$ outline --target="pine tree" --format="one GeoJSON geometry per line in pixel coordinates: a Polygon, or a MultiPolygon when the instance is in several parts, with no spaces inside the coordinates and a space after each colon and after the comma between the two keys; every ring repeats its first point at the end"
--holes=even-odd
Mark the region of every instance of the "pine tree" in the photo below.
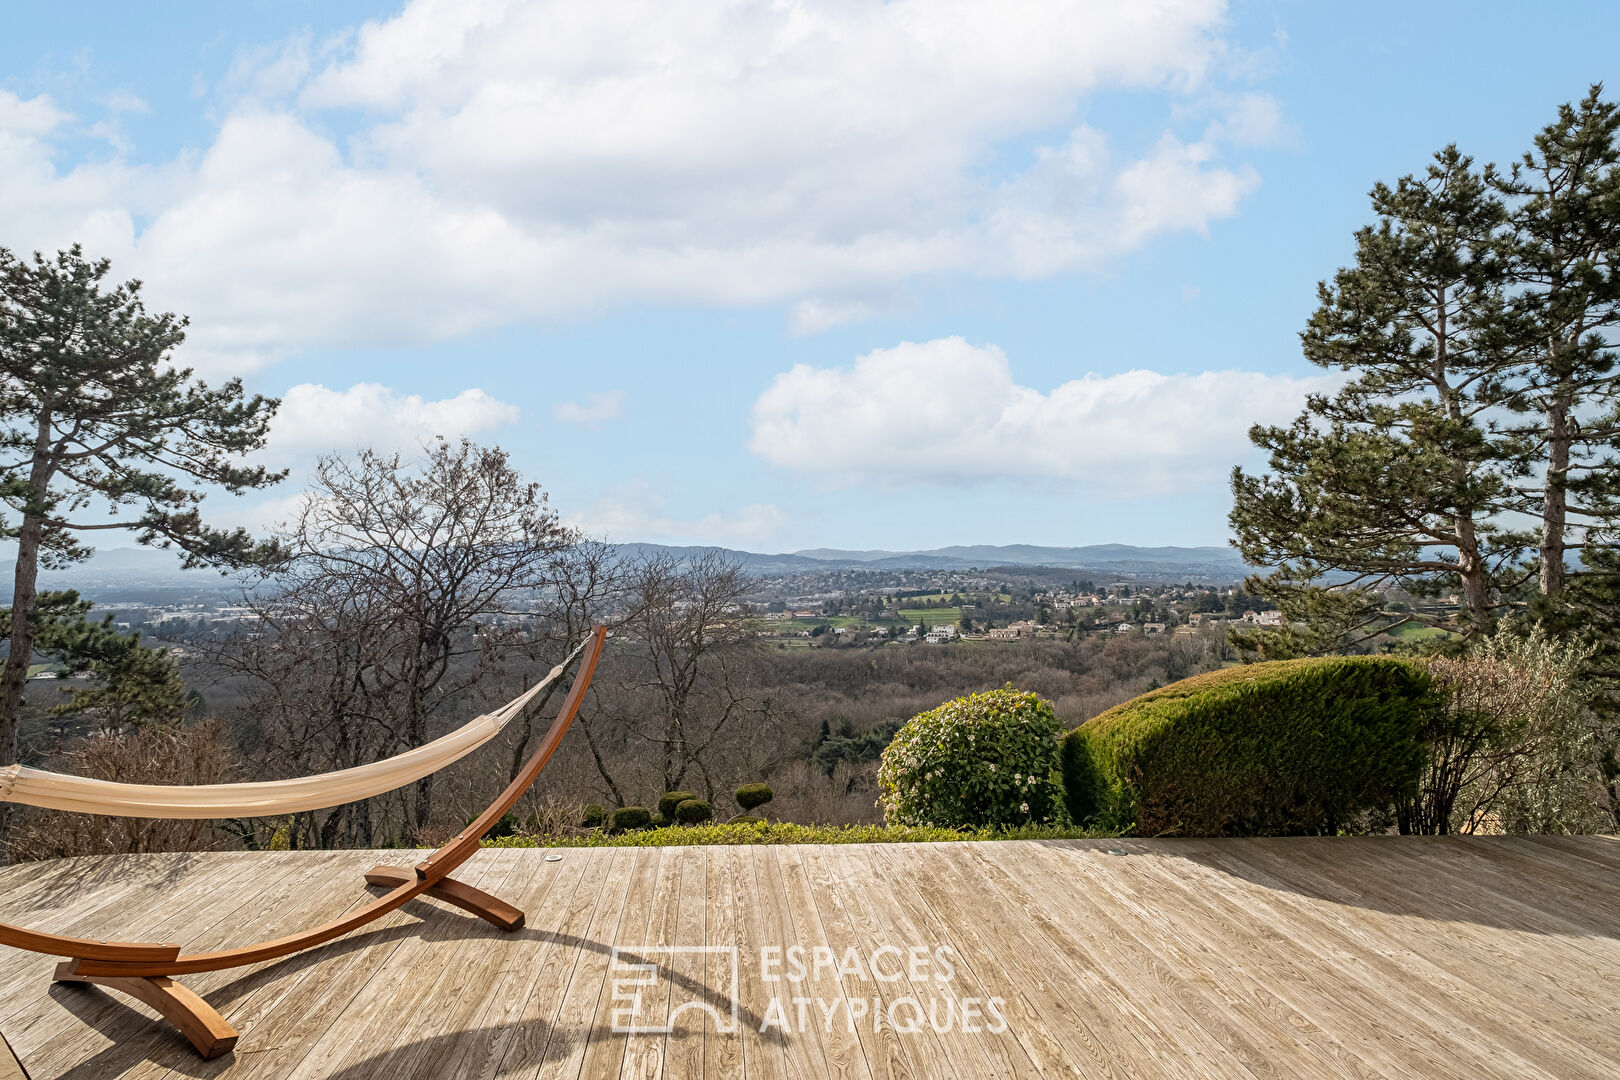
{"type": "MultiPolygon", "coordinates": [[[[93,553],[79,538],[85,532],[128,531],[141,544],[179,548],[185,565],[236,566],[275,559],[277,548],[258,543],[242,529],[224,531],[205,526],[199,511],[204,485],[217,485],[234,494],[275,483],[283,474],[238,464],[241,456],[262,447],[277,402],[258,396],[247,398],[238,379],[212,389],[169,360],[184,337],[185,318],[145,312],[137,280],[104,289],[109,262],[88,260],[77,245],[50,259],[21,260],[0,247],[0,498],[15,514],[0,531],[18,544],[9,632],[10,651],[0,682],[0,767],[16,761],[17,732],[30,660],[40,637],[38,568],[66,566],[93,553]]],[[[7,809],[0,803],[0,845],[4,842],[7,809]]]]}
{"type": "Polygon", "coordinates": [[[1461,588],[1470,632],[1483,632],[1492,624],[1498,571],[1520,554],[1513,537],[1502,532],[1492,518],[1512,490],[1511,438],[1491,432],[1487,416],[1504,404],[1503,378],[1515,357],[1514,317],[1504,298],[1503,204],[1468,158],[1449,146],[1422,175],[1375,187],[1370,195],[1379,224],[1357,231],[1355,263],[1318,286],[1319,305],[1301,336],[1305,357],[1322,368],[1346,372],[1350,378],[1334,395],[1312,395],[1303,414],[1288,427],[1254,426],[1249,438],[1269,454],[1270,474],[1253,476],[1234,468],[1232,522],[1238,547],[1249,562],[1276,568],[1267,579],[1251,579],[1249,589],[1272,600],[1288,614],[1315,621],[1314,640],[1273,643],[1288,650],[1345,647],[1377,632],[1383,615],[1374,590],[1397,587],[1417,592],[1453,582],[1461,588]]]}
{"type": "Polygon", "coordinates": [[[1528,444],[1527,461],[1541,478],[1540,486],[1528,485],[1514,508],[1540,519],[1536,544],[1540,594],[1554,598],[1566,588],[1568,553],[1582,549],[1585,529],[1620,522],[1620,481],[1614,457],[1620,389],[1614,354],[1603,336],[1620,324],[1620,117],[1620,108],[1601,99],[1602,85],[1594,85],[1580,104],[1560,107],[1557,120],[1535,136],[1535,147],[1505,176],[1491,176],[1494,187],[1512,205],[1510,267],[1513,298],[1525,355],[1510,407],[1529,418],[1514,429],[1528,444]]]}

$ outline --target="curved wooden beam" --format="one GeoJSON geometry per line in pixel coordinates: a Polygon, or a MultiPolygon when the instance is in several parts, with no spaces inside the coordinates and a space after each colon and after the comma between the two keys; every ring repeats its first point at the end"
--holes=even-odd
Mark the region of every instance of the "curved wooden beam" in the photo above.
{"type": "MultiPolygon", "coordinates": [[[[511,932],[524,927],[526,916],[523,911],[482,890],[450,877],[444,877],[428,888],[424,894],[453,905],[480,917],[503,931],[511,932]]],[[[366,873],[366,882],[371,885],[394,888],[402,884],[418,880],[413,870],[389,866],[379,866],[366,873]]]]}
{"type": "Polygon", "coordinates": [[[598,626],[593,629],[590,645],[583,656],[568,696],[542,742],[504,792],[465,830],[416,866],[418,877],[434,883],[444,877],[477,852],[483,836],[507,814],[535,781],[558,747],[577,713],[589,688],[605,642],[606,627],[598,626]]]}
{"type": "Polygon", "coordinates": [[[186,1037],[203,1058],[214,1058],[230,1051],[238,1041],[238,1032],[215,1010],[188,988],[166,977],[109,977],[90,975],[78,971],[75,964],[70,961],[59,964],[54,975],[56,981],[93,984],[128,995],[157,1011],[186,1037]]]}
{"type": "Polygon", "coordinates": [[[319,945],[350,932],[394,910],[427,890],[427,883],[416,882],[391,892],[339,919],[298,934],[228,950],[180,956],[173,960],[156,962],[81,959],[77,969],[82,973],[103,976],[130,976],[143,977],[186,974],[224,969],[271,960],[319,945]]]}
{"type": "Polygon", "coordinates": [[[398,908],[433,888],[476,852],[485,832],[507,814],[539,775],[560,744],[583,701],[605,644],[606,628],[595,627],[567,698],[548,732],[517,777],[473,824],[415,867],[415,878],[336,920],[294,935],[233,949],[188,955],[140,956],[123,950],[150,949],[154,946],[97,942],[97,956],[71,952],[51,954],[77,956],[76,972],[101,978],[167,976],[226,969],[275,959],[319,945],[350,932],[398,908]]]}
{"type": "Polygon", "coordinates": [[[178,958],[181,946],[174,943],[132,943],[70,937],[38,932],[0,921],[0,944],[47,955],[139,962],[159,962],[178,958]]]}

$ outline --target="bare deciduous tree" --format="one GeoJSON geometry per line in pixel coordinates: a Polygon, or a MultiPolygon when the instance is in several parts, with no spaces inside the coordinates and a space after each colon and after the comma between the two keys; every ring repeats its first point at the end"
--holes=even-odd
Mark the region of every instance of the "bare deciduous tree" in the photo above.
{"type": "MultiPolygon", "coordinates": [[[[524,626],[575,536],[558,521],[539,486],[524,480],[501,449],[438,440],[416,461],[368,450],[353,457],[323,457],[296,518],[278,537],[290,553],[289,563],[248,598],[260,620],[250,639],[233,643],[225,667],[253,678],[255,710],[268,726],[265,745],[305,770],[348,767],[421,745],[436,736],[435,726],[455,718],[469,692],[508,652],[530,642],[524,626]]],[[[334,810],[311,829],[315,843],[370,842],[376,833],[364,805],[334,810]]],[[[432,822],[434,778],[418,780],[402,807],[407,829],[422,829],[432,822]]]]}
{"type": "Polygon", "coordinates": [[[630,570],[629,590],[630,610],[624,626],[638,655],[626,673],[625,686],[632,698],[651,702],[648,717],[626,724],[638,740],[657,746],[664,790],[679,790],[694,769],[702,776],[706,796],[712,803],[717,790],[712,766],[715,752],[728,743],[744,717],[758,718],[769,706],[754,695],[748,670],[756,661],[756,636],[742,601],[749,587],[742,566],[711,549],[685,561],[661,554],[641,561],[630,570]]]}

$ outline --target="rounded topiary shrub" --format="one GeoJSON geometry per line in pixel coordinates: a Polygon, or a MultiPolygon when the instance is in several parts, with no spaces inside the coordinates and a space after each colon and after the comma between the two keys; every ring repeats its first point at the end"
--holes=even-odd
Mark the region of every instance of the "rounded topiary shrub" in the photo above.
{"type": "Polygon", "coordinates": [[[659,800],[657,807],[657,813],[662,817],[668,820],[674,820],[675,809],[681,802],[696,798],[695,793],[688,791],[672,791],[664,794],[659,800]]]}
{"type": "Polygon", "coordinates": [[[1104,712],[1068,734],[1064,741],[1063,768],[1071,815],[1076,822],[1148,836],[1284,835],[1333,833],[1351,825],[1360,812],[1382,808],[1415,786],[1425,757],[1420,732],[1435,699],[1427,673],[1409,662],[1385,658],[1330,658],[1267,662],[1206,673],[1151,692],[1104,712]]]}
{"type": "Polygon", "coordinates": [[[1060,724],[1050,704],[1034,694],[1006,688],[954,700],[911,719],[900,729],[883,753],[878,775],[885,818],[890,824],[943,826],[1014,825],[1036,822],[1061,823],[1067,820],[1060,769],[1060,724]]]}
{"type": "Polygon", "coordinates": [[[712,819],[713,815],[712,806],[706,801],[693,798],[681,801],[675,808],[675,821],[685,825],[692,825],[701,823],[712,819]]]}
{"type": "Polygon", "coordinates": [[[635,806],[629,806],[614,809],[608,817],[609,828],[614,833],[647,827],[651,820],[651,815],[647,808],[635,806]]]}
{"type": "Polygon", "coordinates": [[[757,808],[770,802],[773,797],[773,792],[769,785],[764,783],[750,783],[739,786],[736,790],[734,797],[740,808],[746,812],[750,812],[757,808]]]}
{"type": "Polygon", "coordinates": [[[584,806],[582,810],[580,822],[583,827],[594,828],[601,826],[607,817],[607,809],[600,804],[591,803],[584,806]]]}

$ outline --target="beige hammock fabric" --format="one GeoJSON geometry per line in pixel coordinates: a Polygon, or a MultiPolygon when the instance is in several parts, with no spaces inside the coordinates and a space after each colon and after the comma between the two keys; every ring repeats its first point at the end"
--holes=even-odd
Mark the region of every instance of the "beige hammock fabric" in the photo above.
{"type": "Polygon", "coordinates": [[[0,801],[79,813],[128,817],[186,819],[276,816],[363,800],[405,786],[469,754],[497,735],[535,696],[556,680],[584,646],[580,646],[549,672],[546,678],[500,709],[478,717],[445,736],[388,759],[358,767],[301,778],[263,782],[189,786],[128,784],[78,777],[14,765],[0,770],[0,801]]]}

